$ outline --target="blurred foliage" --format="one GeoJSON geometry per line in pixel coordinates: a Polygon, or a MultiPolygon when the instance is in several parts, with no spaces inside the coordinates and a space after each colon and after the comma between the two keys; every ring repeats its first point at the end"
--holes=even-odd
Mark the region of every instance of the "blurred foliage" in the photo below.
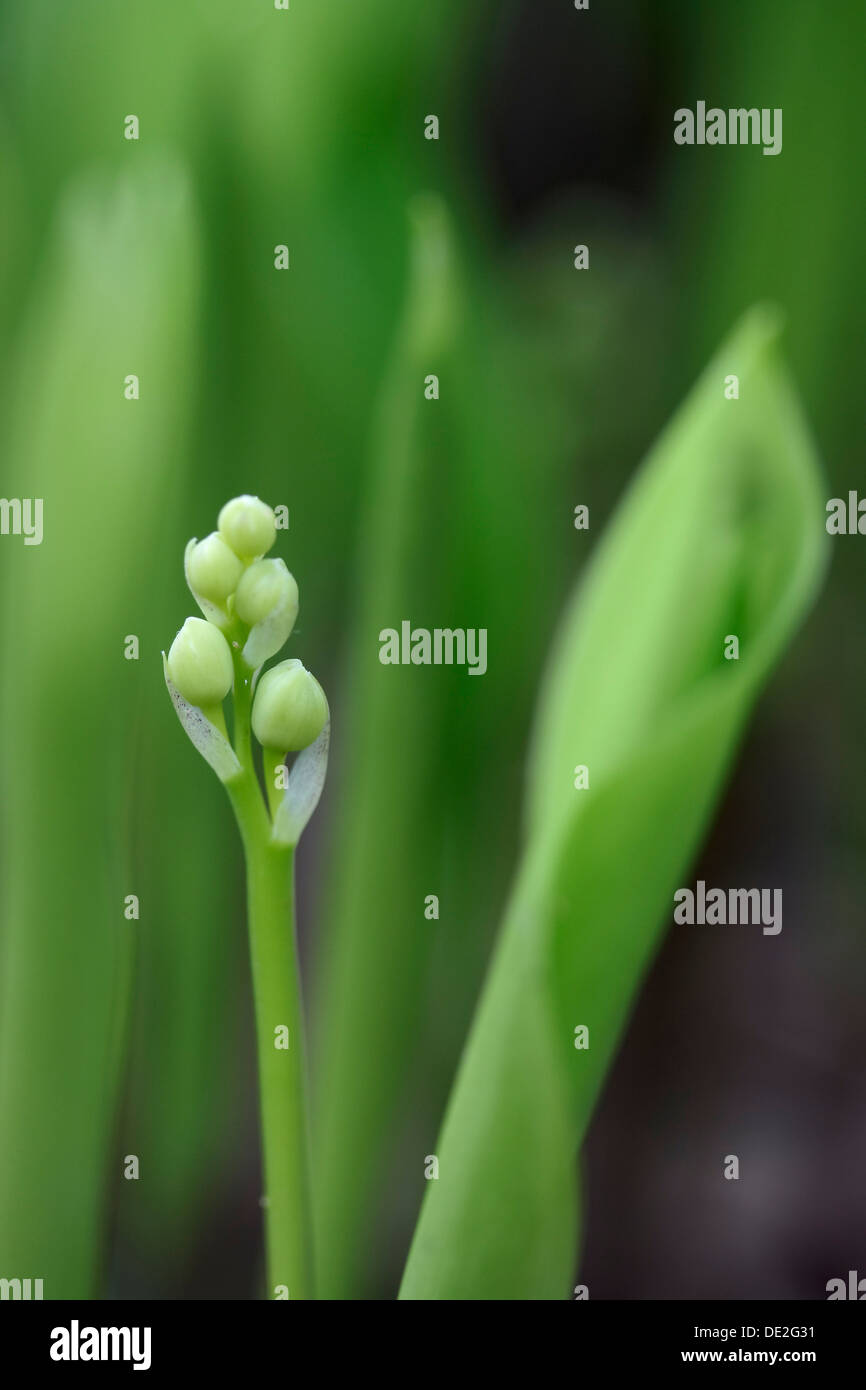
{"type": "MultiPolygon", "coordinates": [[[[786,310],[797,378],[841,489],[859,455],[852,372],[862,353],[863,277],[844,191],[851,160],[862,162],[855,41],[865,19],[853,0],[826,17],[808,6],[755,5],[736,20],[680,0],[601,7],[573,19],[612,56],[651,42],[660,132],[652,200],[609,196],[580,170],[520,228],[502,225],[488,165],[491,120],[516,128],[524,112],[485,110],[490,54],[507,45],[516,6],[294,0],[286,13],[261,0],[105,6],[101,1],[7,0],[0,7],[0,339],[4,495],[44,496],[46,537],[39,549],[0,540],[4,624],[0,969],[0,1268],[46,1279],[46,1294],[253,1295],[257,1290],[258,1179],[240,859],[209,774],[178,737],[158,658],[190,608],[179,560],[187,537],[206,533],[227,495],[248,490],[291,508],[287,559],[301,586],[301,614],[292,649],[323,677],[335,725],[330,784],[298,865],[320,1133],[319,1211],[336,1215],[322,1274],[330,1292],[394,1295],[415,1219],[423,1153],[431,1152],[513,869],[526,734],[546,648],[588,538],[570,525],[574,505],[589,502],[595,541],[633,466],[738,311],[769,295],[786,310]],[[446,338],[416,370],[415,398],[388,406],[408,382],[409,209],[431,191],[446,210],[455,313],[446,338]],[[668,115],[692,90],[785,107],[785,152],[773,161],[750,151],[676,151],[668,115]],[[487,626],[490,672],[375,670],[378,625],[487,626]],[[575,274],[570,247],[591,243],[592,272],[575,274]],[[441,374],[442,401],[422,400],[426,371],[441,374]],[[124,893],[140,894],[141,923],[122,919],[124,893]],[[122,1181],[124,1153],[141,1156],[141,1180],[122,1181]],[[424,921],[423,896],[441,894],[441,922],[424,921]],[[141,662],[123,661],[124,634],[139,634],[141,662]],[[274,273],[273,246],[287,243],[292,270],[274,273]],[[140,374],[141,401],[123,400],[123,377],[140,374]],[[429,110],[442,120],[440,143],[422,139],[429,110]],[[141,118],[140,142],[122,139],[127,113],[141,118]],[[391,470],[402,496],[380,500],[391,470]],[[326,1113],[338,1093],[357,1104],[326,1113]],[[99,1276],[110,1226],[110,1266],[99,1276]]],[[[597,101],[613,128],[612,79],[600,71],[597,101]]],[[[850,786],[855,825],[863,822],[863,792],[850,786]]]]}
{"type": "MultiPolygon", "coordinates": [[[[11,495],[43,497],[45,538],[39,547],[5,547],[2,616],[12,659],[3,662],[3,964],[0,1018],[0,1249],[5,1267],[39,1270],[52,1297],[92,1293],[110,1190],[108,1158],[125,1040],[129,976],[135,929],[124,918],[124,897],[139,890],[147,921],[148,895],[132,868],[132,834],[141,763],[142,684],[122,654],[127,633],[145,635],[138,603],[143,580],[129,555],[146,549],[161,566],[168,562],[162,517],[178,505],[172,470],[181,464],[186,433],[197,279],[196,232],[188,185],[180,170],[158,163],[110,178],[83,177],[64,198],[40,287],[24,328],[13,383],[5,475],[11,495]],[[149,389],[133,428],[117,367],[132,358],[149,389]]],[[[204,873],[206,860],[193,854],[190,863],[204,873]]]]}
{"type": "Polygon", "coordinates": [[[673,889],[698,845],[751,702],[815,590],[823,538],[813,522],[821,500],[813,454],[789,389],[769,353],[772,329],[766,315],[758,312],[726,343],[651,455],[613,522],[567,615],[542,693],[529,773],[526,846],[493,963],[436,1150],[441,1170],[430,1184],[401,1295],[412,1299],[565,1298],[573,1268],[578,1226],[574,1164],[602,1079],[619,1040],[634,989],[646,967],[673,889]],[[743,396],[733,408],[721,389],[728,369],[739,375],[743,396]],[[725,662],[725,636],[739,633],[740,660],[725,662]],[[576,791],[569,771],[576,762],[588,770],[589,785],[576,791]],[[588,1029],[586,1045],[577,1051],[576,1026],[588,1029]]]}

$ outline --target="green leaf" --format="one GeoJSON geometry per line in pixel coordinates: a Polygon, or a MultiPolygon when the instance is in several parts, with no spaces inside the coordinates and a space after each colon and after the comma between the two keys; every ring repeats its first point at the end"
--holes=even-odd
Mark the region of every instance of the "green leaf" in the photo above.
{"type": "Polygon", "coordinates": [[[289,847],[295,847],[319,802],[323,790],[327,772],[330,740],[330,720],[315,741],[298,755],[290,770],[285,791],[274,816],[272,838],[274,843],[289,847]]]}
{"type": "Polygon", "coordinates": [[[241,772],[241,765],[228,739],[207,717],[200,708],[186,701],[170,680],[167,659],[163,651],[164,678],[169,695],[180,722],[190,741],[223,783],[227,783],[241,772]]]}
{"type": "Polygon", "coordinates": [[[410,1299],[519,1299],[567,1297],[576,1255],[578,1226],[575,1158],[642,976],[672,911],[672,894],[700,843],[757,691],[801,617],[818,583],[824,538],[822,501],[811,447],[799,410],[774,352],[775,322],[766,310],[755,310],[725,345],[653,451],[617,515],[566,616],[542,691],[530,761],[525,848],[497,948],[436,1149],[440,1176],[429,1184],[400,1293],[410,1299]],[[740,660],[723,659],[724,638],[739,636],[740,660]],[[574,768],[589,767],[589,789],[575,790],[574,768]],[[589,1027],[589,1049],[574,1048],[576,1026],[589,1027]],[[725,398],[725,378],[739,376],[739,400],[725,398]]]}

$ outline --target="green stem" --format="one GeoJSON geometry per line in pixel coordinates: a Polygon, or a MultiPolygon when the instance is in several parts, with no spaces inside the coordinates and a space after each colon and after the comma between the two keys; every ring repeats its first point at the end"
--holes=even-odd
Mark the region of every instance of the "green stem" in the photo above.
{"type": "Polygon", "coordinates": [[[265,1210],[270,1296],[274,1297],[277,1286],[287,1286],[290,1298],[313,1298],[311,1235],[309,1221],[309,1172],[305,1094],[305,1064],[302,1011],[294,939],[293,882],[293,851],[266,845],[247,855],[250,946],[256,1016],[265,1193],[267,1200],[265,1210]]]}
{"type": "Polygon", "coordinates": [[[252,700],[252,673],[246,665],[237,648],[232,647],[232,655],[235,674],[233,695],[234,713],[234,745],[236,754],[245,770],[253,772],[250,723],[252,700]]]}
{"type": "Polygon", "coordinates": [[[267,797],[271,815],[275,815],[278,807],[284,796],[284,791],[276,787],[277,771],[285,765],[286,755],[270,749],[263,749],[263,770],[267,797]]]}
{"type": "Polygon", "coordinates": [[[236,727],[235,746],[243,771],[226,786],[242,837],[246,863],[248,920],[258,1062],[269,1296],[284,1286],[293,1300],[314,1298],[310,1202],[304,1030],[294,922],[293,850],[271,843],[269,821],[253,765],[249,737],[249,680],[241,680],[243,663],[237,658],[235,690],[236,727]]]}

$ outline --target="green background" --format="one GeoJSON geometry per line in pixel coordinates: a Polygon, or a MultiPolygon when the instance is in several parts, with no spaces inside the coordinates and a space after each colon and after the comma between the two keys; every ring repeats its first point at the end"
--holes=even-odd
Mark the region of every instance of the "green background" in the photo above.
{"type": "MultiPolygon", "coordinates": [[[[209,531],[225,498],[248,490],[291,509],[279,549],[301,585],[301,616],[291,644],[329,691],[334,735],[328,789],[299,854],[299,912],[312,1035],[322,1238],[331,1293],[394,1297],[423,1192],[423,1156],[431,1152],[515,865],[531,711],[560,611],[638,463],[730,327],[755,301],[774,300],[785,314],[785,348],[825,468],[828,499],[860,482],[866,297],[857,198],[865,167],[860,70],[866,27],[863,5],[610,3],[579,14],[568,4],[294,0],[287,14],[269,4],[6,0],[0,7],[0,427],[3,497],[44,497],[44,544],[0,537],[0,1275],[44,1278],[47,1297],[256,1297],[262,1289],[256,1099],[239,850],[220,790],[182,737],[164,691],[160,655],[191,608],[182,580],[183,544],[209,531]],[[482,681],[448,668],[379,672],[377,631],[407,619],[420,626],[487,627],[490,669],[482,681]],[[678,149],[671,138],[673,109],[697,102],[784,108],[784,152],[772,160],[755,148],[678,149]],[[423,227],[442,262],[430,304],[412,300],[412,228],[423,227]],[[423,376],[436,371],[442,400],[423,401],[423,376]],[[591,270],[573,270],[574,244],[590,245],[591,270]],[[290,246],[291,270],[274,271],[274,246],[290,246]],[[139,1155],[140,1181],[123,1180],[123,1157],[139,1155]],[[576,504],[590,506],[590,531],[573,530],[576,504]],[[140,896],[140,922],[123,919],[127,893],[140,896]],[[436,892],[442,917],[424,921],[423,898],[436,892]],[[440,141],[423,139],[427,113],[440,116],[440,141]],[[127,373],[140,376],[140,400],[123,398],[127,373]],[[126,115],[140,117],[140,140],[123,139],[126,115]],[[124,660],[126,635],[138,635],[140,660],[124,660]]],[[[864,781],[860,775],[864,541],[840,537],[820,605],[767,694],[698,877],[785,884],[793,907],[772,965],[762,943],[671,941],[651,978],[588,1144],[586,1277],[600,1296],[805,1296],[857,1262],[845,1233],[863,1212],[862,1018],[864,781]],[[725,1210],[694,1173],[740,1145],[756,1160],[766,1204],[725,1210]],[[750,1230],[755,1246],[735,1264],[732,1233],[750,1230]]]]}

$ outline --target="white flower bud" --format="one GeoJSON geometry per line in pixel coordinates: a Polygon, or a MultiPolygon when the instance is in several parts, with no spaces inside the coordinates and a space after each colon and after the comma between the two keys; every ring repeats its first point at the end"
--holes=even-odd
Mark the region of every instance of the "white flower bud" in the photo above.
{"type": "Polygon", "coordinates": [[[265,748],[283,752],[297,751],[307,747],[317,739],[329,717],[327,698],[318,682],[298,659],[289,659],[278,664],[262,676],[256,689],[252,712],[252,727],[258,740],[265,748]]]}
{"type": "Polygon", "coordinates": [[[218,529],[222,538],[232,551],[243,560],[249,560],[265,554],[272,546],[276,538],[275,516],[272,508],[256,497],[243,495],[227,502],[219,512],[218,529]]]}
{"type": "Polygon", "coordinates": [[[250,626],[260,623],[278,608],[291,614],[291,625],[286,633],[287,638],[298,612],[298,587],[296,581],[281,559],[257,559],[245,570],[237,588],[235,599],[235,611],[242,621],[250,626]]]}
{"type": "Polygon", "coordinates": [[[244,659],[251,669],[256,669],[282,649],[294,626],[298,612],[298,588],[295,580],[280,558],[255,560],[244,573],[235,596],[234,610],[237,616],[251,628],[243,650],[244,659]]]}
{"type": "Polygon", "coordinates": [[[225,638],[218,628],[201,618],[189,617],[173,641],[167,659],[168,677],[182,697],[192,705],[202,708],[220,704],[228,694],[233,684],[233,667],[230,649],[225,638]]]}
{"type": "Polygon", "coordinates": [[[244,571],[243,563],[217,532],[214,532],[191,548],[187,561],[187,577],[189,585],[196,596],[200,596],[214,603],[222,605],[235,590],[244,571]]]}

